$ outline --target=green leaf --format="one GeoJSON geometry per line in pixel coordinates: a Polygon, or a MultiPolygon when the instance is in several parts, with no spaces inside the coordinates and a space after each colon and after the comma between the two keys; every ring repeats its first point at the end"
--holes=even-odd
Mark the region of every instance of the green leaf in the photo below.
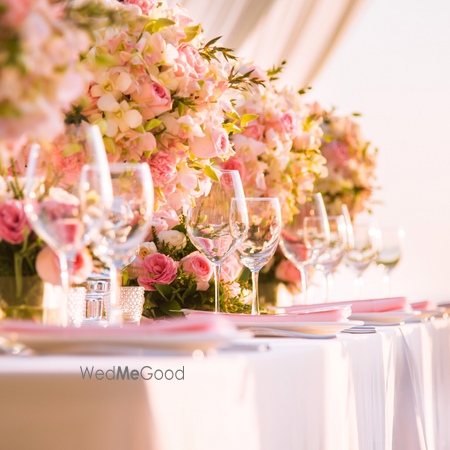
{"type": "Polygon", "coordinates": [[[184,225],[180,224],[175,226],[171,229],[173,230],[181,232],[185,234],[186,234],[186,229],[184,225]]]}
{"type": "Polygon", "coordinates": [[[62,153],[62,156],[65,157],[71,156],[79,152],[82,148],[82,147],[80,144],[76,143],[71,143],[66,147],[62,153]]]}
{"type": "Polygon", "coordinates": [[[328,143],[334,140],[335,138],[332,136],[328,135],[324,135],[323,138],[325,141],[326,142],[328,143]]]}
{"type": "Polygon", "coordinates": [[[156,119],[151,119],[146,123],[145,128],[144,126],[145,131],[149,131],[157,127],[162,123],[160,120],[156,119]]]}
{"type": "Polygon", "coordinates": [[[178,113],[180,117],[183,116],[184,110],[184,103],[180,102],[178,104],[178,113]]]}
{"type": "Polygon", "coordinates": [[[148,158],[153,154],[157,152],[157,148],[149,151],[144,151],[144,155],[147,159],[148,158]]]}
{"type": "Polygon", "coordinates": [[[207,165],[206,167],[205,165],[204,171],[207,176],[213,180],[217,182],[219,182],[219,179],[216,172],[215,171],[211,166],[207,165]]]}
{"type": "Polygon", "coordinates": [[[109,137],[103,137],[103,141],[105,146],[105,150],[109,153],[114,155],[115,153],[115,143],[113,139],[109,137]]]}
{"type": "Polygon", "coordinates": [[[226,117],[227,116],[232,119],[236,121],[240,120],[241,118],[239,114],[235,111],[230,112],[232,113],[226,113],[226,117]]]}
{"type": "Polygon", "coordinates": [[[143,126],[141,125],[136,128],[134,128],[134,130],[142,134],[145,134],[145,130],[143,126]]]}
{"type": "Polygon", "coordinates": [[[299,96],[300,95],[302,95],[306,94],[307,90],[309,90],[312,88],[310,87],[305,87],[307,88],[303,88],[298,91],[299,96]]]}
{"type": "Polygon", "coordinates": [[[183,313],[179,310],[181,310],[181,307],[179,303],[175,300],[174,300],[169,303],[160,303],[159,307],[165,314],[173,317],[182,316],[183,316],[183,313]],[[177,310],[181,312],[176,312],[173,310],[177,310]]]}
{"type": "Polygon", "coordinates": [[[162,199],[165,200],[165,197],[161,187],[156,187],[155,185],[154,190],[155,194],[162,199]]]}
{"type": "Polygon", "coordinates": [[[241,125],[242,127],[246,127],[248,123],[255,119],[256,119],[260,116],[259,115],[253,114],[246,114],[242,116],[241,121],[241,125]]]}
{"type": "Polygon", "coordinates": [[[249,279],[251,275],[251,270],[246,267],[245,267],[242,272],[238,280],[240,282],[247,282],[249,279]]]}
{"type": "Polygon", "coordinates": [[[172,288],[168,285],[155,283],[154,286],[161,295],[168,301],[170,301],[170,299],[172,292],[172,288]]]}
{"type": "Polygon", "coordinates": [[[351,114],[354,115],[352,116],[359,117],[363,115],[360,113],[355,113],[357,112],[351,114]]]}
{"type": "Polygon", "coordinates": [[[233,134],[239,133],[243,131],[244,131],[244,129],[237,126],[233,123],[225,123],[222,125],[225,130],[226,130],[228,134],[232,133],[233,134]]]}
{"type": "Polygon", "coordinates": [[[184,293],[182,297],[182,299],[183,301],[190,296],[194,294],[197,290],[197,283],[193,283],[189,285],[189,286],[184,293]]]}
{"type": "Polygon", "coordinates": [[[169,19],[165,18],[160,18],[155,22],[151,28],[152,28],[152,33],[153,33],[157,32],[163,28],[173,25],[175,25],[175,22],[169,19]]]}
{"type": "Polygon", "coordinates": [[[185,27],[184,29],[186,36],[186,38],[181,40],[181,42],[188,42],[192,41],[200,32],[201,30],[201,26],[199,23],[198,25],[190,27],[185,27]]]}

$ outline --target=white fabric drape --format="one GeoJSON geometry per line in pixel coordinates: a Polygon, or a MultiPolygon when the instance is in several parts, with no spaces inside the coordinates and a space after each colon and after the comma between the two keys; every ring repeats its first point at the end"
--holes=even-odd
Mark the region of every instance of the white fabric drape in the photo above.
{"type": "Polygon", "coordinates": [[[238,55],[266,69],[279,64],[286,59],[288,63],[280,77],[280,86],[285,85],[301,88],[309,85],[321,68],[352,19],[354,19],[359,8],[366,0],[168,0],[172,7],[176,2],[187,8],[195,21],[202,24],[206,39],[223,36],[221,43],[236,50],[238,55]]]}

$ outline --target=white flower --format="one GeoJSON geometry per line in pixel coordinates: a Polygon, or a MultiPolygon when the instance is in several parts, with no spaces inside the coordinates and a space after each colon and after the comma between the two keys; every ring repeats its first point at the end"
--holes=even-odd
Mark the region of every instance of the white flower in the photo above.
{"type": "Polygon", "coordinates": [[[167,231],[161,231],[157,236],[162,243],[166,243],[176,248],[175,249],[179,250],[183,249],[186,245],[187,241],[185,234],[175,230],[171,230],[167,231]]]}
{"type": "Polygon", "coordinates": [[[152,242],[143,242],[139,247],[139,256],[143,259],[148,255],[158,252],[157,251],[156,245],[152,242]]]}
{"type": "Polygon", "coordinates": [[[113,95],[110,93],[99,98],[97,105],[103,111],[105,111],[107,122],[107,129],[106,136],[110,137],[114,137],[117,135],[119,128],[121,133],[125,133],[131,128],[138,128],[142,123],[142,117],[139,111],[132,109],[126,100],[124,100],[119,104],[116,100],[113,95]]]}
{"type": "Polygon", "coordinates": [[[115,73],[112,75],[110,71],[106,71],[98,76],[96,85],[92,86],[91,91],[92,97],[101,97],[108,94],[112,94],[115,99],[119,99],[122,93],[126,91],[130,87],[132,80],[129,74],[125,72],[115,73]]]}

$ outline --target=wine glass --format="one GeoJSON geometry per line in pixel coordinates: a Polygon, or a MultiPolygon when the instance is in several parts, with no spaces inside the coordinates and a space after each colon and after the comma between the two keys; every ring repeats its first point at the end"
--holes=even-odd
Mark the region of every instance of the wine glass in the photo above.
{"type": "Polygon", "coordinates": [[[210,189],[206,191],[200,196],[193,199],[195,205],[188,209],[186,217],[186,227],[189,238],[196,248],[208,258],[213,265],[215,281],[215,313],[220,313],[219,298],[220,269],[223,263],[242,243],[248,229],[248,218],[244,192],[239,172],[235,170],[214,169],[215,179],[211,179],[210,189]],[[232,224],[230,218],[231,202],[235,197],[235,205],[232,224]]]}
{"type": "Polygon", "coordinates": [[[384,226],[380,228],[381,248],[376,260],[377,267],[384,272],[383,281],[383,295],[387,297],[390,295],[390,273],[399,262],[402,256],[404,248],[404,239],[405,233],[402,227],[388,227],[384,226]]]}
{"type": "Polygon", "coordinates": [[[364,280],[363,275],[372,262],[377,258],[379,249],[379,231],[377,225],[359,224],[354,224],[353,227],[354,243],[353,247],[346,252],[344,260],[346,265],[355,271],[357,276],[355,280],[355,289],[356,299],[364,299],[364,280]]]}
{"type": "Polygon", "coordinates": [[[328,216],[328,221],[330,229],[330,242],[328,247],[322,255],[318,258],[316,267],[323,272],[324,276],[326,290],[325,301],[328,302],[333,300],[334,294],[334,281],[333,274],[341,262],[348,245],[347,226],[343,215],[339,216],[328,216]]]}
{"type": "Polygon", "coordinates": [[[294,263],[301,273],[302,293],[303,303],[307,303],[306,280],[306,275],[307,269],[315,264],[320,256],[325,252],[329,244],[330,236],[330,231],[322,195],[304,191],[299,197],[300,201],[295,206],[297,211],[284,226],[281,233],[280,246],[285,256],[294,263]]]}
{"type": "Polygon", "coordinates": [[[112,205],[111,182],[106,154],[100,130],[97,126],[84,125],[80,126],[69,125],[64,134],[58,137],[49,148],[34,143],[31,147],[27,168],[24,194],[25,200],[25,211],[31,227],[49,246],[59,256],[62,286],[65,297],[60,311],[62,325],[67,325],[67,314],[68,298],[74,261],[80,250],[91,241],[91,233],[101,226],[101,221],[105,216],[104,212],[112,205]],[[97,218],[94,224],[88,214],[84,214],[86,198],[80,197],[79,179],[83,165],[87,162],[97,169],[97,182],[95,188],[97,218]]]}
{"type": "MultiPolygon", "coordinates": [[[[252,315],[259,315],[258,278],[259,270],[269,262],[277,248],[280,237],[281,229],[281,210],[278,198],[245,198],[248,214],[248,230],[246,238],[238,249],[239,256],[242,263],[251,270],[252,274],[253,293],[252,310],[252,315]]],[[[239,204],[240,200],[233,199],[231,205],[231,216],[230,221],[232,225],[232,232],[238,222],[239,214],[239,204]]]]}
{"type": "Polygon", "coordinates": [[[341,207],[342,215],[344,218],[345,223],[347,232],[347,246],[346,250],[353,248],[354,244],[354,240],[353,227],[351,218],[347,205],[344,203],[341,207]]]}
{"type": "MultiPolygon", "coordinates": [[[[98,233],[93,233],[93,240],[94,254],[109,266],[111,282],[109,323],[120,326],[123,322],[123,316],[120,307],[121,270],[126,262],[135,256],[139,246],[145,239],[150,229],[154,203],[153,186],[150,170],[148,164],[116,163],[109,166],[111,176],[113,200],[110,210],[102,227],[98,233]]],[[[85,197],[90,198],[90,188],[95,185],[98,172],[97,168],[86,166],[83,170],[82,179],[85,189],[85,197]]]]}

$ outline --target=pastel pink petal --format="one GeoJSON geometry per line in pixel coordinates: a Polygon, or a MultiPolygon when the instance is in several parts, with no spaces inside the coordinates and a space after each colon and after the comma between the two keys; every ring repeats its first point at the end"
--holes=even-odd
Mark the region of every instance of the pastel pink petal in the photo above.
{"type": "Polygon", "coordinates": [[[97,103],[98,108],[103,111],[107,111],[111,112],[115,111],[119,109],[119,104],[116,100],[113,95],[109,93],[100,97],[97,103]]]}

